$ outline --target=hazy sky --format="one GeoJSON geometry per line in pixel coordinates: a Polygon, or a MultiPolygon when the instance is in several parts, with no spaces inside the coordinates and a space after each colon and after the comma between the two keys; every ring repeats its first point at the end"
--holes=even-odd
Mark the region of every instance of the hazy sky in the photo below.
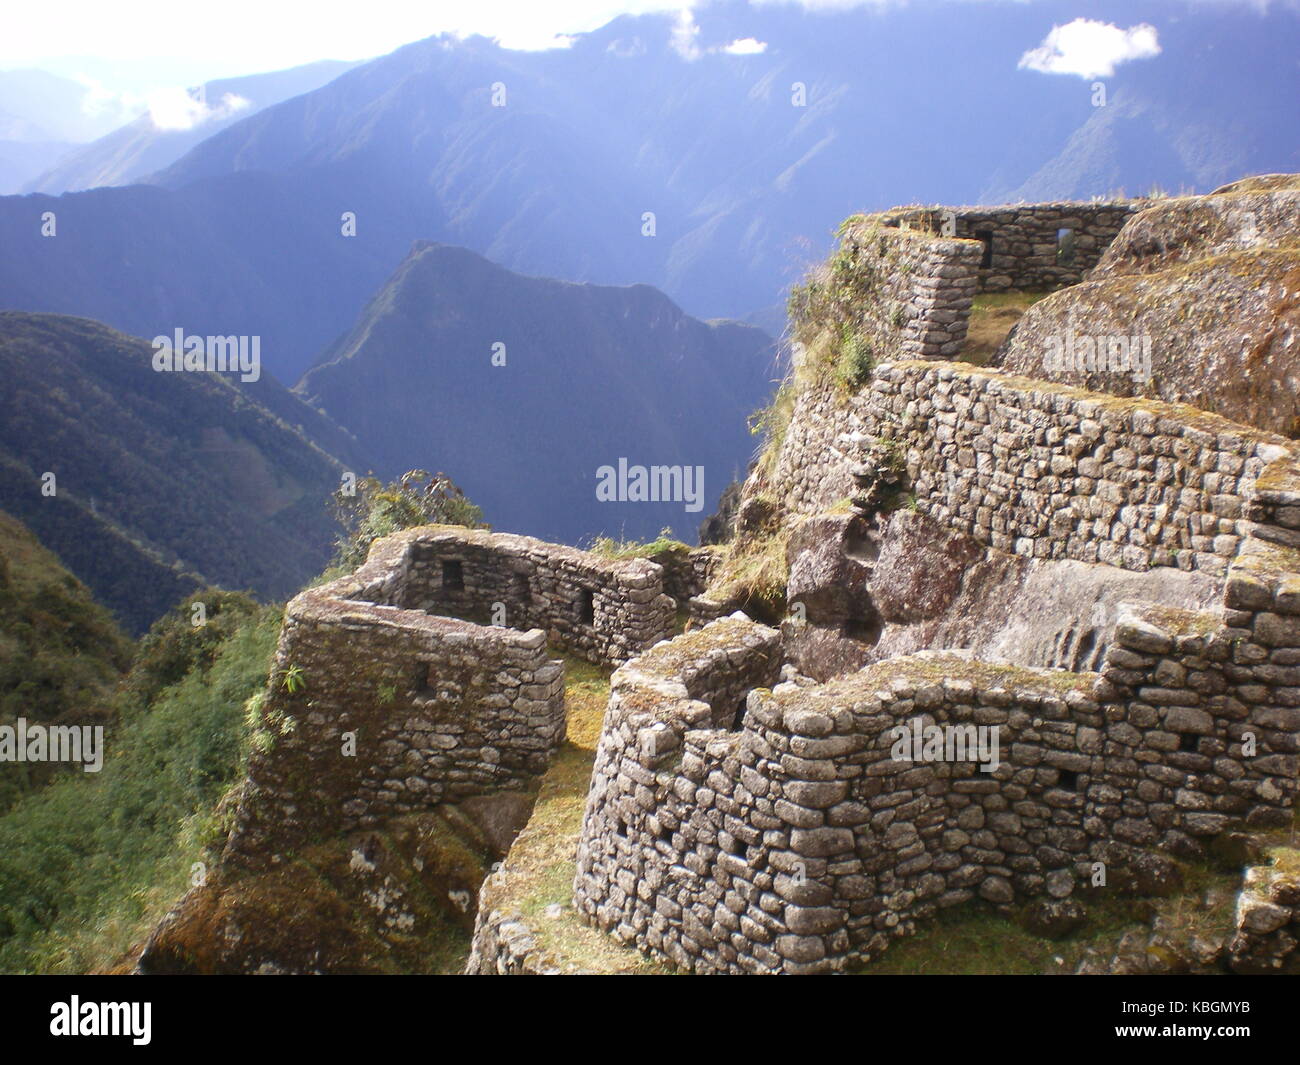
{"type": "MultiPolygon", "coordinates": [[[[479,33],[496,38],[506,47],[537,48],[553,43],[557,35],[595,29],[621,13],[678,12],[707,0],[433,0],[222,0],[212,5],[157,0],[0,0],[0,70],[35,67],[82,81],[101,99],[124,111],[138,111],[155,90],[179,91],[211,79],[282,69],[320,59],[362,59],[382,55],[399,46],[440,32],[479,33]]],[[[1064,50],[1086,53],[1079,70],[1071,70],[1072,59],[1053,55],[1063,42],[1048,40],[1032,68],[1068,74],[1096,65],[1091,56],[1130,58],[1153,54],[1155,42],[1098,38],[1097,31],[1075,26],[1064,50]]],[[[898,5],[909,0],[751,0],[756,3],[798,3],[815,10],[898,5]]],[[[1300,3],[1296,0],[1198,0],[1202,3],[1233,3],[1245,6],[1300,3]]],[[[1080,0],[1074,13],[1081,24],[1090,15],[1088,0],[1080,0]]]]}
{"type": "Polygon", "coordinates": [[[681,8],[682,0],[445,0],[423,3],[418,0],[223,0],[210,6],[166,0],[36,0],[6,0],[0,7],[0,68],[37,67],[66,75],[83,71],[95,77],[121,67],[114,80],[173,82],[178,70],[191,71],[190,82],[288,67],[322,58],[359,59],[384,54],[401,45],[442,31],[483,33],[513,47],[542,47],[558,33],[593,30],[618,14],[681,8]]]}

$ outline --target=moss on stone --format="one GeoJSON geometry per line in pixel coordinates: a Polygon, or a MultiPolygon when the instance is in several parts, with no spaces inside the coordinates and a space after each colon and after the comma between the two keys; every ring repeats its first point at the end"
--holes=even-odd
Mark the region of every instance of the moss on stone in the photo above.
{"type": "Polygon", "coordinates": [[[1145,604],[1138,609],[1141,617],[1172,637],[1209,636],[1223,627],[1223,616],[1215,611],[1201,611],[1151,604],[1145,604]]]}

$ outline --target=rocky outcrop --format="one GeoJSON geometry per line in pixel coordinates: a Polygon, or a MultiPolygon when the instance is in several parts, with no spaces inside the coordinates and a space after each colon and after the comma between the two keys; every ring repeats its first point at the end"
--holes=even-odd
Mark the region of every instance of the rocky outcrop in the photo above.
{"type": "Polygon", "coordinates": [[[953,531],[923,513],[903,510],[890,515],[881,534],[877,561],[871,576],[870,589],[872,601],[884,622],[904,625],[939,617],[947,611],[959,594],[966,571],[985,556],[984,547],[971,537],[953,531]]]}
{"type": "Polygon", "coordinates": [[[1012,372],[1120,395],[1144,395],[1196,406],[1244,424],[1292,437],[1300,435],[1300,208],[1300,190],[1293,174],[1230,185],[1210,196],[1180,198],[1153,204],[1129,220],[1087,281],[1038,301],[1025,313],[993,361],[1012,372]],[[1137,353],[1147,364],[1133,367],[1137,353]]]}
{"type": "Polygon", "coordinates": [[[252,872],[221,864],[191,889],[153,932],[139,958],[136,971],[149,974],[338,973],[458,972],[475,918],[479,886],[493,863],[500,860],[532,808],[533,793],[504,792],[460,806],[442,806],[426,812],[392,819],[379,830],[356,832],[305,847],[286,861],[252,872]]]}
{"type": "Polygon", "coordinates": [[[869,538],[867,522],[859,513],[848,511],[809,518],[794,525],[787,546],[789,572],[786,597],[791,609],[814,623],[834,623],[865,620],[871,609],[868,587],[872,576],[875,546],[869,538]]]}

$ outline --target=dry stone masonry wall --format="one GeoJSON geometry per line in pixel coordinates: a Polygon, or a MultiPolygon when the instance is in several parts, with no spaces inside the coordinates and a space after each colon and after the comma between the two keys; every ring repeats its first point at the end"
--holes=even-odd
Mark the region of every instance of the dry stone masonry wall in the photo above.
{"type": "MultiPolygon", "coordinates": [[[[994,208],[906,208],[864,217],[845,229],[839,257],[861,297],[855,300],[855,331],[876,363],[904,360],[956,358],[964,347],[973,297],[980,291],[1053,288],[1081,281],[1084,272],[1095,266],[1129,217],[1143,206],[1140,202],[1112,204],[1044,204],[994,208]],[[1062,262],[1057,233],[1069,231],[1070,261],[1062,262]]],[[[851,495],[853,470],[861,460],[852,454],[865,440],[862,423],[850,404],[825,387],[800,390],[769,487],[791,514],[811,514],[851,495]]]]}
{"type": "MultiPolygon", "coordinates": [[[[836,269],[848,272],[862,287],[855,300],[855,330],[875,360],[898,358],[949,358],[957,355],[965,341],[971,304],[978,287],[977,276],[980,248],[977,243],[884,225],[871,215],[844,232],[836,269]]],[[[841,279],[832,275],[827,282],[833,286],[841,279]]]]}
{"type": "Polygon", "coordinates": [[[300,594],[288,605],[270,685],[258,708],[259,740],[226,854],[233,860],[250,862],[326,836],[380,824],[390,817],[528,783],[545,769],[564,737],[564,663],[548,659],[547,641],[599,663],[616,663],[670,635],[675,603],[662,593],[662,569],[644,560],[613,560],[523,537],[431,525],[376,541],[365,564],[352,575],[300,594]]]}
{"type": "MultiPolygon", "coordinates": [[[[694,972],[810,972],[839,970],[872,957],[930,913],[977,898],[1005,909],[1027,902],[1069,908],[1104,881],[1141,885],[1170,874],[1169,855],[1200,859],[1223,833],[1289,825],[1300,775],[1300,464],[1292,441],[1184,405],[1113,396],[964,365],[915,359],[877,364],[870,382],[854,395],[838,395],[824,383],[801,390],[770,481],[749,484],[779,500],[787,529],[848,499],[863,501],[882,473],[898,474],[925,518],[994,552],[1135,570],[1177,566],[1217,585],[1221,599],[1209,610],[1130,603],[1098,638],[1098,672],[1033,669],[977,660],[967,651],[930,651],[889,659],[821,685],[791,672],[774,688],[753,673],[782,655],[776,632],[738,617],[714,623],[629,662],[615,676],[579,847],[574,904],[589,923],[646,952],[694,972]],[[980,757],[899,757],[900,724],[984,744],[980,757]],[[745,707],[727,724],[718,702],[694,690],[724,661],[753,684],[747,695],[727,687],[722,703],[744,696],[745,707]]],[[[1135,205],[1104,205],[1076,216],[1050,205],[998,219],[971,212],[957,238],[999,221],[1038,229],[1002,234],[1024,262],[985,267],[981,287],[1044,288],[1076,280],[1055,257],[1055,228],[1073,230],[1074,271],[1092,266],[1135,205]]],[[[872,322],[864,318],[873,352],[900,347],[907,320],[872,322]]],[[[898,256],[858,235],[853,263],[880,275],[898,256]]],[[[1271,900],[1261,935],[1292,913],[1271,900]]]]}
{"type": "Polygon", "coordinates": [[[1264,828],[1288,823],[1296,792],[1300,662],[1299,555],[1278,561],[1276,547],[1254,540],[1230,582],[1226,602],[1252,604],[1218,613],[1143,608],[1122,618],[1099,675],[980,663],[957,653],[928,652],[881,663],[826,685],[787,683],[750,691],[743,715],[725,730],[716,703],[693,700],[690,686],[734,698],[738,685],[775,660],[777,634],[752,622],[728,618],[655,650],[616,673],[579,847],[575,903],[589,921],[623,941],[694,972],[828,972],[876,955],[921,917],[977,897],[1002,907],[1033,896],[1061,900],[1087,893],[1101,868],[1117,879],[1151,867],[1151,848],[1200,856],[1204,842],[1237,823],[1264,828]],[[980,757],[913,760],[899,756],[897,725],[914,723],[959,732],[980,757]],[[713,680],[706,662],[731,666],[725,681],[713,680]]]}
{"type": "Polygon", "coordinates": [[[913,363],[880,367],[858,400],[864,441],[886,440],[907,470],[918,508],[995,549],[1038,558],[1101,562],[1133,570],[1166,564],[1223,575],[1251,525],[1255,483],[1270,466],[1291,467],[1295,459],[1288,441],[1195,410],[1152,401],[1117,398],[962,365],[913,363]]]}
{"type": "Polygon", "coordinates": [[[1127,202],[1085,203],[1072,202],[973,207],[895,209],[878,216],[885,225],[922,229],[936,234],[979,242],[978,291],[995,292],[1015,290],[1042,291],[1080,282],[1097,263],[1130,216],[1145,205],[1141,201],[1127,202]]]}
{"type": "Polygon", "coordinates": [[[645,559],[606,559],[591,553],[522,536],[446,527],[424,531],[410,541],[398,603],[402,606],[520,629],[541,628],[553,645],[599,664],[616,664],[671,635],[676,603],[664,592],[665,576],[663,568],[645,559]]]}

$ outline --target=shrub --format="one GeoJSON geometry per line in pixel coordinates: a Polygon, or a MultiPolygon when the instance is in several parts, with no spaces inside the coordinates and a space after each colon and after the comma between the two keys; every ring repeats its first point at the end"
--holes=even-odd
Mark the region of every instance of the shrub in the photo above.
{"type": "Polygon", "coordinates": [[[248,744],[243,707],[264,686],[280,624],[279,610],[258,607],[195,659],[196,665],[175,683],[155,690],[157,661],[141,661],[120,693],[122,726],[107,733],[104,766],[98,774],[71,773],[21,800],[0,819],[0,971],[82,972],[111,964],[139,940],[187,887],[193,863],[208,859],[224,834],[216,812],[222,796],[242,779],[248,744]]]}
{"type": "Polygon", "coordinates": [[[462,490],[443,474],[431,474],[423,470],[407,471],[398,481],[386,485],[372,476],[357,481],[353,494],[347,494],[341,489],[334,494],[333,509],[343,532],[336,543],[336,554],[327,575],[332,577],[351,572],[363,563],[373,541],[403,529],[430,524],[451,524],[473,528],[484,527],[482,510],[467,499],[462,490]]]}

